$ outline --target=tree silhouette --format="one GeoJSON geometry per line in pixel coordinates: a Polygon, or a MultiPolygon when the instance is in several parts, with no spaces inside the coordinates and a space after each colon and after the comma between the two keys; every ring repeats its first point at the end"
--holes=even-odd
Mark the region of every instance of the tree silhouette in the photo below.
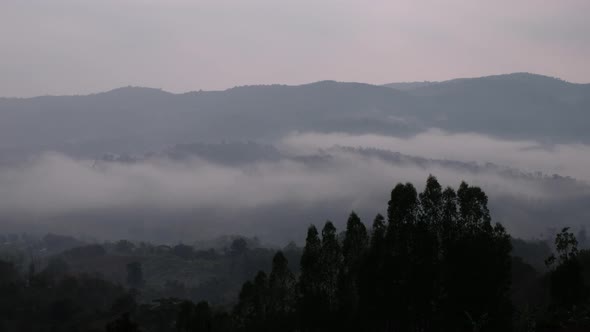
{"type": "Polygon", "coordinates": [[[378,252],[382,251],[381,246],[384,244],[386,231],[385,219],[381,214],[377,214],[373,221],[371,237],[370,242],[371,251],[378,251],[378,252]]]}
{"type": "Polygon", "coordinates": [[[388,205],[388,227],[387,231],[383,267],[380,273],[385,280],[383,292],[388,299],[386,318],[383,324],[388,328],[399,330],[408,330],[413,319],[413,308],[409,305],[412,301],[412,293],[409,287],[413,272],[411,269],[412,263],[410,256],[415,239],[413,230],[418,217],[419,203],[415,187],[411,183],[401,184],[396,185],[392,191],[388,205]]]}
{"type": "Polygon", "coordinates": [[[320,253],[320,285],[320,302],[322,306],[320,311],[323,315],[322,320],[322,326],[327,327],[334,323],[339,306],[338,297],[338,285],[339,277],[342,261],[341,247],[337,237],[336,229],[331,221],[327,221],[322,230],[322,245],[320,253]]]}
{"type": "Polygon", "coordinates": [[[565,227],[556,235],[555,242],[555,246],[558,256],[551,255],[546,261],[547,265],[552,269],[550,274],[552,303],[556,308],[568,310],[577,305],[581,304],[587,297],[587,290],[584,281],[582,268],[578,259],[578,243],[576,238],[573,233],[569,232],[569,228],[565,227]]]}
{"type": "Polygon", "coordinates": [[[238,322],[238,327],[245,331],[267,331],[267,320],[269,301],[269,287],[267,274],[260,270],[256,276],[253,282],[248,281],[243,286],[239,296],[239,301],[235,308],[235,312],[238,322]]]}
{"type": "Polygon", "coordinates": [[[301,313],[301,323],[303,328],[309,331],[314,331],[317,327],[317,323],[320,319],[321,315],[321,292],[320,288],[321,282],[321,258],[322,244],[317,231],[316,227],[312,225],[308,228],[306,240],[300,262],[300,266],[301,274],[299,279],[300,301],[299,309],[301,313]]]}
{"type": "Polygon", "coordinates": [[[425,189],[419,196],[421,207],[421,218],[424,222],[439,226],[442,221],[443,215],[443,202],[444,204],[442,188],[437,179],[432,174],[427,179],[425,189]]]}
{"type": "Polygon", "coordinates": [[[476,325],[480,331],[488,331],[509,330],[511,326],[511,307],[509,295],[511,276],[511,261],[510,257],[511,247],[510,239],[504,228],[499,224],[492,226],[487,203],[487,195],[478,187],[470,187],[463,181],[457,193],[459,208],[459,217],[451,239],[447,245],[444,259],[445,273],[443,282],[445,297],[443,302],[445,326],[448,330],[463,331],[470,331],[476,325]]]}
{"type": "Polygon", "coordinates": [[[294,317],[296,306],[296,282],[295,277],[288,267],[288,262],[283,253],[280,251],[275,254],[272,263],[272,269],[269,278],[269,299],[268,310],[269,322],[268,327],[272,330],[285,330],[294,325],[294,317]]]}
{"type": "Polygon", "coordinates": [[[360,302],[359,277],[363,259],[365,259],[369,243],[367,231],[365,226],[355,212],[351,212],[347,222],[346,230],[342,248],[343,265],[340,271],[340,275],[339,286],[340,322],[349,328],[360,328],[358,315],[360,302]]]}
{"type": "Polygon", "coordinates": [[[369,240],[366,228],[356,213],[353,211],[348,218],[345,235],[342,246],[342,253],[345,272],[348,272],[357,268],[360,260],[364,257],[366,249],[367,249],[369,240]]]}

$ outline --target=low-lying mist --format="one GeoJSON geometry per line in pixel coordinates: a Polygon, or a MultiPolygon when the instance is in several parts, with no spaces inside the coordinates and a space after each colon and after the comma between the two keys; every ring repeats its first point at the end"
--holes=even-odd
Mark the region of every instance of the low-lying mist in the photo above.
{"type": "MultiPolygon", "coordinates": [[[[503,222],[514,236],[537,237],[548,228],[566,223],[573,226],[583,225],[590,217],[585,208],[590,199],[590,187],[584,182],[567,177],[543,175],[556,173],[585,180],[589,179],[590,147],[583,145],[557,145],[549,147],[532,141],[508,141],[475,134],[450,134],[434,129],[410,138],[372,135],[353,135],[342,133],[293,133],[274,143],[276,150],[271,159],[262,155],[225,162],[222,143],[215,158],[198,153],[180,158],[155,153],[123,161],[80,159],[58,153],[45,153],[17,166],[5,166],[0,169],[0,217],[7,230],[48,231],[107,238],[134,238],[173,242],[194,240],[229,233],[256,235],[269,242],[300,241],[306,225],[331,219],[337,224],[343,225],[347,213],[355,209],[368,225],[376,213],[384,213],[390,191],[397,182],[412,182],[421,190],[428,175],[433,173],[442,184],[455,187],[462,181],[482,187],[489,197],[493,220],[503,222]]],[[[210,144],[209,150],[219,148],[210,144]]]]}
{"type": "Polygon", "coordinates": [[[287,136],[282,142],[284,146],[291,148],[297,151],[311,151],[321,148],[328,148],[337,145],[341,146],[370,147],[430,158],[483,163],[488,162],[520,169],[527,172],[541,172],[547,174],[556,174],[573,177],[585,181],[590,181],[590,146],[583,144],[548,144],[530,140],[509,140],[473,133],[450,133],[433,128],[411,137],[401,137],[377,135],[373,134],[355,135],[344,133],[298,133],[287,136]]]}

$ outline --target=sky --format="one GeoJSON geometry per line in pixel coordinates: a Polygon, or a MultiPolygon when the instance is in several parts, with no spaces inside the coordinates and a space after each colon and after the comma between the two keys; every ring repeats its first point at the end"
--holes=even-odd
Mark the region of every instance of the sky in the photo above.
{"type": "Polygon", "coordinates": [[[355,81],[379,84],[406,81],[442,80],[460,77],[473,77],[514,72],[533,72],[580,83],[590,83],[590,1],[586,0],[496,0],[492,1],[452,0],[395,1],[391,0],[309,0],[287,1],[265,0],[232,1],[224,0],[0,0],[0,96],[22,97],[41,95],[83,94],[104,91],[123,86],[149,86],[173,92],[226,89],[234,86],[256,84],[301,84],[321,80],[355,81]]]}

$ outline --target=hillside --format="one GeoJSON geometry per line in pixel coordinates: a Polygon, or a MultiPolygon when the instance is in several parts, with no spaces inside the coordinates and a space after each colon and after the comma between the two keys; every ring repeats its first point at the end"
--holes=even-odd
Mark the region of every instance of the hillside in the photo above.
{"type": "Polygon", "coordinates": [[[590,85],[574,84],[543,76],[528,74],[512,74],[470,79],[462,79],[416,86],[399,90],[373,85],[327,81],[298,86],[271,85],[238,87],[224,91],[171,94],[157,89],[137,88],[123,88],[88,96],[59,96],[22,99],[0,98],[0,148],[2,152],[56,150],[78,155],[94,155],[109,152],[132,152],[153,150],[170,145],[198,141],[243,140],[268,140],[296,131],[374,133],[402,136],[416,133],[431,127],[436,127],[452,132],[475,132],[503,137],[559,142],[589,142],[590,136],[586,129],[590,126],[590,85]]]}

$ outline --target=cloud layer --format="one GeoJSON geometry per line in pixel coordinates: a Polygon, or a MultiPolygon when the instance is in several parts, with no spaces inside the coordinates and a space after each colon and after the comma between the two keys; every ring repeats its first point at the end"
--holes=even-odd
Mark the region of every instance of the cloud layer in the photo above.
{"type": "Polygon", "coordinates": [[[284,147],[297,151],[309,151],[336,146],[369,147],[388,150],[421,157],[484,163],[488,162],[516,168],[529,172],[541,172],[547,174],[558,174],[564,176],[569,176],[586,181],[590,181],[590,146],[582,144],[558,144],[548,145],[533,141],[515,141],[499,139],[488,136],[472,133],[453,134],[436,129],[431,129],[408,138],[370,134],[362,135],[354,135],[343,133],[299,133],[288,136],[282,141],[284,147]]]}
{"type": "Polygon", "coordinates": [[[181,160],[150,158],[131,163],[79,160],[64,155],[49,153],[18,167],[0,168],[0,219],[21,225],[41,225],[40,230],[97,234],[107,237],[146,236],[156,237],[168,232],[166,240],[192,239],[226,233],[245,233],[265,236],[270,239],[300,239],[307,224],[332,219],[341,226],[349,210],[357,210],[368,224],[377,212],[384,213],[389,192],[397,182],[413,182],[420,191],[428,174],[435,174],[443,185],[457,187],[462,180],[482,187],[488,194],[495,219],[507,225],[509,230],[520,236],[536,236],[548,227],[568,222],[573,227],[583,223],[588,214],[585,210],[590,194],[590,188],[584,182],[520,173],[512,168],[484,165],[488,162],[524,169],[547,171],[559,169],[572,176],[588,180],[583,166],[588,165],[588,146],[566,145],[547,148],[533,142],[503,141],[484,136],[467,134],[451,135],[433,129],[410,139],[371,135],[326,134],[312,133],[294,134],[282,139],[279,145],[284,157],[277,160],[249,161],[232,165],[208,161],[198,157],[181,160]],[[389,150],[426,157],[431,159],[414,158],[385,151],[334,148],[335,145],[389,150]],[[446,161],[442,159],[461,161],[481,160],[480,164],[446,161]],[[562,213],[562,220],[551,213],[562,213]]]}

